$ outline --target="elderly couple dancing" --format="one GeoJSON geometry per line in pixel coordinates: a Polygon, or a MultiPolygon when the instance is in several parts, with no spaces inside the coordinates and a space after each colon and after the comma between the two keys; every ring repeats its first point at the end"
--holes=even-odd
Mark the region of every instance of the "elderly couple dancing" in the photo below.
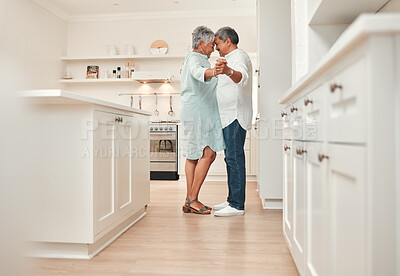
{"type": "Polygon", "coordinates": [[[185,169],[187,188],[186,201],[182,208],[183,212],[198,214],[211,214],[211,210],[215,209],[214,216],[231,216],[244,215],[246,175],[244,146],[247,130],[251,129],[252,109],[252,65],[248,54],[238,48],[239,38],[235,30],[229,27],[223,27],[214,34],[212,30],[204,26],[199,26],[192,32],[192,45],[193,51],[187,53],[181,73],[181,89],[182,153],[186,158],[185,169]],[[216,152],[224,150],[227,172],[229,193],[226,201],[211,208],[198,201],[199,192],[210,167],[216,157],[216,152]],[[212,68],[208,59],[215,48],[219,53],[220,57],[212,68]]]}

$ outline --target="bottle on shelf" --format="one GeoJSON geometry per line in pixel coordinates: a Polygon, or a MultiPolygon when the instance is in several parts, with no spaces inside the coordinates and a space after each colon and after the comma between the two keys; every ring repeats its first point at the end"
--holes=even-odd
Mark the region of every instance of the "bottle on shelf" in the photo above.
{"type": "Polygon", "coordinates": [[[115,69],[113,71],[113,78],[117,78],[117,73],[115,69]]]}
{"type": "Polygon", "coordinates": [[[131,67],[130,72],[130,77],[133,78],[134,68],[135,63],[133,62],[130,63],[131,67]]]}
{"type": "Polygon", "coordinates": [[[119,78],[120,80],[121,76],[121,67],[117,67],[117,78],[119,78]]]}
{"type": "Polygon", "coordinates": [[[125,78],[130,78],[130,77],[129,62],[125,62],[125,78]]]}

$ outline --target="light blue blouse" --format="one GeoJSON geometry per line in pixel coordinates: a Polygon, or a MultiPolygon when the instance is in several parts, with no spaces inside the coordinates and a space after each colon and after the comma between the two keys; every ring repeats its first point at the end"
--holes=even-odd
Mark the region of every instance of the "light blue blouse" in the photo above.
{"type": "Polygon", "coordinates": [[[205,71],[212,66],[205,55],[195,52],[187,52],[181,74],[181,104],[180,108],[181,124],[181,145],[182,155],[191,160],[200,159],[203,155],[203,150],[207,145],[215,152],[221,151],[225,149],[223,135],[216,94],[217,78],[212,78],[205,81],[204,78],[205,71]]]}

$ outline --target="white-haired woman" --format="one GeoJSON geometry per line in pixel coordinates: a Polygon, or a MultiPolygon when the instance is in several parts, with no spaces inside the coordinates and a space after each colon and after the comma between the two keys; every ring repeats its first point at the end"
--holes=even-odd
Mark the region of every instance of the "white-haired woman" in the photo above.
{"type": "Polygon", "coordinates": [[[210,214],[212,209],[201,203],[198,199],[199,192],[210,167],[216,156],[216,152],[224,150],[225,146],[223,136],[222,127],[219,114],[216,93],[217,80],[215,77],[215,69],[211,65],[208,59],[214,50],[214,45],[215,35],[210,29],[204,26],[199,26],[192,32],[192,45],[193,51],[187,53],[182,70],[181,77],[181,101],[182,143],[181,147],[183,156],[186,156],[185,170],[187,185],[187,196],[183,211],[199,214],[210,214]]]}

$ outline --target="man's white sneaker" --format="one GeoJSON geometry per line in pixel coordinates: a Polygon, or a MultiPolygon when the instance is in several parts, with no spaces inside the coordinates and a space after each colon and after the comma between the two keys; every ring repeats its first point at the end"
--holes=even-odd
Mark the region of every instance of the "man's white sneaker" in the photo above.
{"type": "Polygon", "coordinates": [[[226,202],[216,205],[214,205],[212,206],[213,210],[218,211],[216,210],[220,210],[230,205],[229,204],[226,200],[226,202]]]}
{"type": "Polygon", "coordinates": [[[239,210],[230,206],[228,206],[218,211],[214,212],[214,215],[217,216],[235,216],[244,215],[245,211],[243,210],[239,210]]]}

